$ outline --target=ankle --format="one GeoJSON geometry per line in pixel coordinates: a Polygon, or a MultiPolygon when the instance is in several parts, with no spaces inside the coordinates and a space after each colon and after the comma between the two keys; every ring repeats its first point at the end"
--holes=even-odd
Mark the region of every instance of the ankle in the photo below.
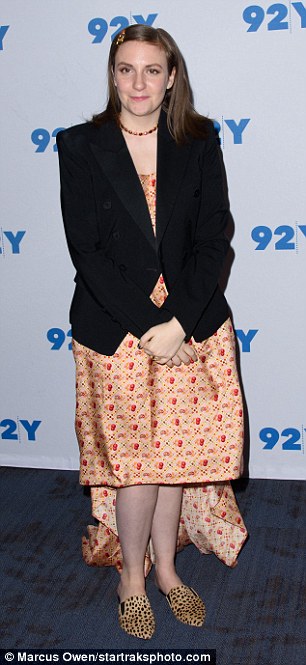
{"type": "Polygon", "coordinates": [[[160,566],[156,567],[155,572],[155,580],[158,587],[163,593],[168,594],[170,590],[174,587],[182,585],[182,581],[176,571],[174,564],[166,566],[160,566]]]}
{"type": "Polygon", "coordinates": [[[135,584],[145,584],[144,570],[139,568],[133,569],[123,566],[121,574],[121,580],[122,584],[126,585],[135,584]]]}
{"type": "Polygon", "coordinates": [[[169,560],[171,561],[161,561],[163,562],[156,561],[155,564],[155,575],[156,577],[160,577],[172,575],[177,575],[175,565],[173,560],[169,560]]]}
{"type": "Polygon", "coordinates": [[[121,577],[117,588],[117,592],[121,602],[132,596],[138,595],[142,595],[146,593],[145,586],[145,580],[143,572],[136,571],[122,570],[121,577]]]}

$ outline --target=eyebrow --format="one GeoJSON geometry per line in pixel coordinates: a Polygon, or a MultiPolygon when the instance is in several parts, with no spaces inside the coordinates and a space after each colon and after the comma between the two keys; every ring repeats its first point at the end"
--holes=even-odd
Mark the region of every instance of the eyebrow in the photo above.
{"type": "MultiPolygon", "coordinates": [[[[133,66],[131,63],[127,63],[127,62],[122,61],[118,63],[117,62],[117,66],[126,65],[130,67],[134,67],[133,66]]],[[[144,66],[149,67],[154,67],[159,66],[157,67],[161,67],[163,66],[159,63],[151,63],[144,66]]]]}

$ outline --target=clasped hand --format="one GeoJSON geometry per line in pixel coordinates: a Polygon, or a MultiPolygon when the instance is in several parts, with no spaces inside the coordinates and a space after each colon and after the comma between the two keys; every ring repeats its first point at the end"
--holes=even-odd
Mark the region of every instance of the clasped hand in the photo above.
{"type": "Polygon", "coordinates": [[[185,332],[178,320],[174,316],[169,322],[163,323],[152,327],[142,336],[139,342],[139,347],[159,364],[166,364],[168,367],[179,366],[183,363],[187,365],[191,362],[197,360],[197,356],[192,346],[184,341],[185,337],[185,332]]]}

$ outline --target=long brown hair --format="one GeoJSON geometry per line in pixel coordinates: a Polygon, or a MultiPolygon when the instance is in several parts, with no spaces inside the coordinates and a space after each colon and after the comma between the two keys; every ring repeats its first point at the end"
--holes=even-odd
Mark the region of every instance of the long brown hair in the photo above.
{"type": "Polygon", "coordinates": [[[173,86],[166,91],[162,106],[167,115],[167,125],[172,136],[178,144],[186,142],[188,137],[199,138],[206,138],[207,134],[208,119],[196,112],[193,106],[193,96],[184,59],[176,43],[169,33],[162,29],[140,24],[136,24],[128,27],[120,33],[112,42],[109,54],[108,65],[108,101],[105,111],[93,116],[92,121],[95,125],[99,125],[111,119],[116,120],[121,109],[120,102],[114,82],[115,57],[120,44],[129,41],[140,41],[156,45],[163,49],[167,59],[169,76],[175,67],[176,73],[173,86]]]}

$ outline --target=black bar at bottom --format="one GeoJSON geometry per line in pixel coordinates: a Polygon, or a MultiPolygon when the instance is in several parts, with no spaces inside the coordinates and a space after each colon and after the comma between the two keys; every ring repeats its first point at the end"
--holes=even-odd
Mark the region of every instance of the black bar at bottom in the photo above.
{"type": "Polygon", "coordinates": [[[56,649],[52,650],[48,649],[21,649],[0,649],[0,665],[17,665],[20,663],[57,663],[58,665],[84,663],[92,664],[107,663],[115,664],[120,663],[132,664],[137,663],[143,663],[146,665],[167,665],[171,663],[178,665],[216,665],[216,649],[210,649],[109,649],[56,649]]]}

